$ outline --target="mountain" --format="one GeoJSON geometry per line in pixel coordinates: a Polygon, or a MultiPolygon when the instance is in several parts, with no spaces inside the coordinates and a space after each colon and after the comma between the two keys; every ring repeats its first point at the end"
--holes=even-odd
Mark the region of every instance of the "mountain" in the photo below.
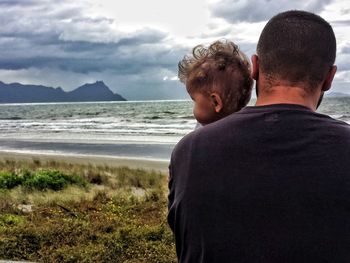
{"type": "Polygon", "coordinates": [[[94,83],[89,84],[85,84],[70,92],[66,92],[60,87],[56,88],[48,87],[40,85],[25,85],[17,83],[6,84],[0,81],[0,103],[19,103],[42,102],[76,102],[99,101],[123,101],[127,100],[120,95],[116,93],[114,93],[107,87],[103,81],[98,81],[94,83]]]}
{"type": "Polygon", "coordinates": [[[113,93],[105,84],[103,81],[97,81],[97,82],[90,84],[85,84],[70,92],[68,92],[69,97],[73,99],[75,101],[125,101],[126,99],[121,96],[121,95],[113,93]]]}
{"type": "Polygon", "coordinates": [[[330,93],[325,93],[325,96],[330,98],[335,97],[333,98],[340,97],[350,97],[350,94],[343,93],[337,92],[328,92],[330,93]]]}

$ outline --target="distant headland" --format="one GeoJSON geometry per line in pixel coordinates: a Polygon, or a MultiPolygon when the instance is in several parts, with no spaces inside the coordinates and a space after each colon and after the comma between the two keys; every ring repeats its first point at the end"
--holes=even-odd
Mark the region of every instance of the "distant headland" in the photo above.
{"type": "Polygon", "coordinates": [[[21,103],[44,102],[77,102],[100,101],[125,101],[127,100],[120,95],[112,92],[109,88],[103,81],[96,81],[95,83],[85,84],[69,92],[64,91],[61,87],[55,88],[39,85],[26,85],[18,83],[13,83],[7,84],[0,81],[0,103],[21,103]]]}

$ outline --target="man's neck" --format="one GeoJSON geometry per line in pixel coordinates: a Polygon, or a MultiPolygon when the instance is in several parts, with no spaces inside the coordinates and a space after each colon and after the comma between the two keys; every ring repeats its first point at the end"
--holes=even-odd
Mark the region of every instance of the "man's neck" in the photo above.
{"type": "Polygon", "coordinates": [[[309,108],[314,111],[316,110],[317,102],[320,94],[316,94],[312,95],[307,93],[304,88],[297,87],[291,86],[274,86],[265,91],[260,91],[256,102],[256,106],[259,106],[275,104],[292,104],[301,105],[309,108]]]}

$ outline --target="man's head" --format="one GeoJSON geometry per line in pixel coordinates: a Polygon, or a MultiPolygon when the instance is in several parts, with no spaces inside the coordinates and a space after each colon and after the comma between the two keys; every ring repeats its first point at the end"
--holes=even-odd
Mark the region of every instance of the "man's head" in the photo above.
{"type": "Polygon", "coordinates": [[[304,89],[305,94],[314,94],[321,86],[321,93],[329,89],[335,73],[336,69],[333,65],[335,61],[336,51],[336,41],[334,33],[331,26],[322,18],[312,13],[301,11],[287,11],[274,16],[266,25],[261,34],[257,47],[257,53],[258,57],[253,57],[254,68],[253,75],[254,79],[259,79],[258,73],[264,76],[264,84],[258,92],[268,92],[271,87],[281,86],[298,87],[304,89]]]}
{"type": "Polygon", "coordinates": [[[207,48],[201,45],[197,46],[193,49],[192,56],[185,56],[183,60],[178,63],[179,70],[178,74],[180,81],[184,83],[188,92],[195,103],[194,114],[196,118],[200,123],[205,124],[211,123],[241,109],[249,102],[252,86],[252,79],[250,75],[250,64],[246,57],[233,42],[225,41],[216,41],[207,48]]]}

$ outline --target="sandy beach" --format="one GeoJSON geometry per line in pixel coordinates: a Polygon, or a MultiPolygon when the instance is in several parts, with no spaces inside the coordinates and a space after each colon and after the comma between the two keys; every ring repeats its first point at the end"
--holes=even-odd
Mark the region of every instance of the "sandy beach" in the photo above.
{"type": "Polygon", "coordinates": [[[131,158],[127,158],[104,156],[76,155],[65,155],[44,154],[26,153],[4,152],[0,152],[0,160],[26,160],[24,161],[40,160],[41,162],[52,161],[65,162],[75,164],[84,164],[101,165],[105,165],[113,167],[122,166],[126,166],[132,168],[137,168],[149,170],[155,170],[160,171],[164,173],[168,173],[168,168],[169,162],[165,160],[154,160],[131,158]]]}

